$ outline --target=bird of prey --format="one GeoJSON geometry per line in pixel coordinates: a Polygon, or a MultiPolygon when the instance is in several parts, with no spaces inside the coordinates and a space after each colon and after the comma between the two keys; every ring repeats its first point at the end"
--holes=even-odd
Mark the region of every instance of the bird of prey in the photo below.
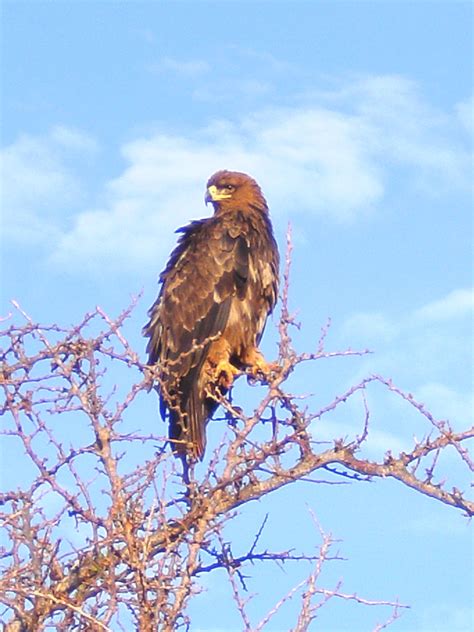
{"type": "Polygon", "coordinates": [[[208,179],[205,201],[214,205],[214,215],[195,221],[177,230],[181,235],[159,280],[161,288],[157,299],[149,311],[149,321],[142,330],[149,339],[147,344],[148,364],[155,366],[156,386],[160,396],[160,408],[163,419],[169,418],[169,437],[173,451],[186,463],[187,458],[193,462],[203,457],[206,441],[206,424],[216,409],[221,395],[227,392],[236,376],[245,371],[257,377],[268,375],[269,367],[258,348],[267,317],[275,306],[278,294],[279,256],[266,201],[256,181],[244,173],[221,170],[208,179]]]}

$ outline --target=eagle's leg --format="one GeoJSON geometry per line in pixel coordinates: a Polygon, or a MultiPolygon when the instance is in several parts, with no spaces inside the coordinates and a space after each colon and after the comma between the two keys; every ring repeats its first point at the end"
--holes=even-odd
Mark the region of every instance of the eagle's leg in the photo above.
{"type": "Polygon", "coordinates": [[[207,361],[208,384],[212,388],[218,387],[222,394],[226,392],[231,388],[234,380],[241,372],[235,365],[230,362],[231,350],[229,343],[225,339],[220,339],[211,345],[207,361]]]}
{"type": "Polygon", "coordinates": [[[256,378],[262,377],[265,379],[269,379],[273,373],[274,373],[278,370],[279,366],[276,362],[270,363],[267,362],[262,354],[256,346],[246,350],[246,353],[242,361],[248,367],[247,372],[251,377],[256,378]]]}

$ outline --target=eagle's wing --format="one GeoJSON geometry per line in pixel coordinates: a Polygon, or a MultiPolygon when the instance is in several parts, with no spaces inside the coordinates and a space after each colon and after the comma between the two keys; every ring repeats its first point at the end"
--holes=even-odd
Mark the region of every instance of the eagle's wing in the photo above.
{"type": "Polygon", "coordinates": [[[170,438],[183,441],[174,445],[178,453],[190,451],[200,458],[204,450],[205,438],[205,422],[218,405],[206,395],[199,377],[211,343],[223,332],[228,321],[232,298],[237,295],[241,299],[245,294],[249,269],[249,246],[246,238],[234,225],[231,230],[215,217],[193,222],[180,230],[183,234],[160,278],[162,285],[159,297],[149,312],[150,320],[144,329],[144,334],[150,337],[147,348],[150,364],[160,364],[160,391],[162,416],[168,408],[170,412],[170,438]]]}

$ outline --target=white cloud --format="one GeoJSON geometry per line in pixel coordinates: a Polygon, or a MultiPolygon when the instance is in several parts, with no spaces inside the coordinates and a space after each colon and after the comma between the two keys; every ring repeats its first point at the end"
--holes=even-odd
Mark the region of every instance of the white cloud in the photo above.
{"type": "Polygon", "coordinates": [[[348,103],[360,124],[362,135],[368,150],[373,156],[378,156],[383,163],[408,167],[415,182],[433,195],[454,187],[460,187],[471,191],[472,177],[471,151],[453,137],[459,130],[460,115],[467,117],[465,104],[461,104],[457,114],[445,113],[433,107],[421,98],[417,83],[407,78],[396,75],[363,77],[334,92],[323,95],[327,101],[342,107],[348,103]]]}
{"type": "MultiPolygon", "coordinates": [[[[353,414],[350,422],[345,422],[329,419],[324,423],[312,423],[312,436],[315,441],[326,441],[331,443],[336,439],[340,438],[351,441],[362,435],[364,425],[363,414],[361,412],[353,414]]],[[[371,425],[366,441],[362,445],[362,452],[373,458],[381,458],[389,450],[395,455],[401,454],[399,453],[410,448],[411,442],[393,432],[376,427],[375,421],[371,425]]],[[[355,406],[351,407],[355,412],[355,406]]]]}
{"type": "Polygon", "coordinates": [[[337,112],[314,107],[301,109],[259,114],[245,123],[245,130],[255,141],[254,155],[260,164],[260,169],[268,178],[272,195],[285,210],[328,215],[340,221],[349,221],[373,207],[382,197],[384,188],[379,170],[359,140],[358,123],[353,118],[337,112]]]}
{"type": "Polygon", "coordinates": [[[474,135],[474,96],[473,96],[457,104],[456,108],[456,112],[458,116],[460,121],[467,131],[472,135],[474,135]]]}
{"type": "Polygon", "coordinates": [[[68,158],[73,154],[95,151],[98,147],[91,138],[75,130],[61,126],[57,126],[44,136],[21,135],[15,142],[3,148],[0,154],[3,216],[2,223],[4,234],[8,239],[21,243],[47,243],[60,237],[62,220],[58,215],[68,216],[75,200],[80,199],[80,183],[67,163],[68,158]]]}
{"type": "Polygon", "coordinates": [[[473,393],[462,393],[455,389],[438,382],[428,382],[417,389],[417,395],[420,401],[429,402],[430,408],[437,418],[444,419],[448,419],[452,422],[459,422],[464,428],[468,427],[474,408],[474,397],[473,393]]]}
{"type": "Polygon", "coordinates": [[[175,239],[174,230],[194,218],[209,213],[204,206],[204,185],[209,175],[223,164],[228,164],[232,159],[224,147],[216,148],[170,136],[157,135],[150,138],[133,141],[124,146],[122,152],[128,166],[121,175],[107,184],[104,207],[86,211],[78,215],[73,229],[62,236],[52,257],[55,262],[67,265],[75,260],[94,269],[97,265],[131,269],[146,262],[155,263],[170,249],[175,239]]]}
{"type": "Polygon", "coordinates": [[[217,85],[214,83],[205,83],[195,88],[192,92],[192,98],[198,101],[215,103],[235,100],[237,93],[240,101],[258,98],[269,94],[272,90],[272,84],[268,81],[251,79],[231,78],[227,78],[220,81],[217,85]]]}
{"type": "Polygon", "coordinates": [[[163,134],[136,140],[125,145],[122,152],[128,166],[122,174],[107,184],[104,207],[83,211],[77,217],[74,227],[59,240],[57,249],[52,256],[56,263],[93,266],[105,262],[116,267],[123,263],[128,267],[154,261],[169,249],[173,229],[192,218],[206,214],[203,204],[204,184],[212,173],[221,168],[244,170],[255,176],[266,192],[271,192],[271,208],[274,213],[299,210],[314,213],[324,213],[342,221],[349,220],[362,210],[373,205],[382,193],[382,188],[370,163],[359,150],[357,142],[352,138],[352,125],[343,118],[328,111],[278,112],[271,115],[255,117],[240,124],[220,123],[203,130],[193,139],[163,134]]]}
{"type": "MultiPolygon", "coordinates": [[[[472,292],[462,289],[458,289],[415,310],[409,309],[404,313],[397,313],[396,319],[388,313],[356,313],[349,317],[341,328],[343,342],[362,348],[367,345],[374,353],[365,357],[358,367],[356,375],[351,376],[350,384],[374,373],[390,377],[401,387],[408,384],[416,400],[425,403],[427,408],[438,419],[447,419],[455,425],[459,423],[464,428],[471,418],[474,402],[467,368],[471,365],[472,343],[469,328],[459,326],[458,318],[472,308],[472,292]]],[[[383,415],[387,401],[379,405],[379,411],[383,415]]],[[[406,413],[404,404],[400,402],[406,413]]]]}
{"type": "MultiPolygon", "coordinates": [[[[386,193],[390,164],[396,162],[405,165],[404,177],[416,179],[420,173],[431,182],[433,192],[443,177],[455,187],[462,178],[465,156],[448,134],[452,121],[423,104],[414,84],[400,77],[373,77],[353,82],[332,95],[323,95],[308,105],[260,111],[239,121],[219,120],[187,137],[171,133],[154,134],[133,140],[121,148],[126,165],[123,172],[104,184],[95,204],[76,214],[72,227],[51,219],[44,210],[48,205],[69,207],[76,198],[78,183],[64,160],[65,153],[92,151],[94,143],[79,133],[58,127],[45,139],[21,138],[9,151],[9,171],[18,177],[13,191],[17,198],[14,203],[20,224],[34,227],[33,233],[44,232],[43,238],[56,242],[50,256],[56,263],[81,269],[130,268],[163,259],[173,242],[172,230],[193,218],[206,215],[202,202],[205,180],[216,170],[226,168],[247,171],[258,180],[267,196],[273,215],[298,213],[323,215],[339,222],[350,222],[377,209],[386,193]],[[37,212],[37,200],[44,198],[43,210],[37,212]]],[[[165,57],[161,67],[190,73],[206,71],[205,65],[197,61],[179,62],[165,57]]],[[[390,325],[379,320],[377,327],[388,335],[390,325]]],[[[19,236],[22,230],[16,224],[13,231],[19,236]]]]}
{"type": "MultiPolygon", "coordinates": [[[[246,47],[233,44],[229,46],[230,50],[237,54],[237,56],[245,58],[247,63],[250,62],[253,69],[257,66],[262,66],[262,71],[267,74],[270,72],[287,72],[296,73],[299,71],[299,67],[285,60],[283,60],[268,52],[255,49],[250,47],[246,47]]],[[[243,64],[239,63],[239,68],[241,68],[243,64]]]]}
{"type": "Polygon", "coordinates": [[[98,151],[98,144],[93,138],[80,131],[64,126],[59,125],[52,128],[50,135],[51,140],[53,145],[78,152],[92,153],[98,151]]]}
{"type": "Polygon", "coordinates": [[[363,339],[369,344],[375,341],[391,341],[399,332],[399,325],[391,321],[388,317],[383,314],[378,312],[374,313],[367,312],[365,313],[358,313],[354,314],[347,319],[343,325],[343,333],[349,338],[353,338],[356,334],[358,338],[363,339]]]}
{"type": "Polygon", "coordinates": [[[151,28],[136,28],[132,29],[132,33],[138,38],[142,41],[148,44],[154,44],[156,41],[156,36],[154,32],[151,28]]]}
{"type": "Polygon", "coordinates": [[[177,75],[181,75],[187,77],[196,77],[208,72],[210,70],[210,66],[206,61],[200,60],[179,60],[168,57],[164,57],[149,66],[149,70],[154,73],[163,73],[168,72],[177,75]]]}
{"type": "MultiPolygon", "coordinates": [[[[424,514],[415,515],[411,514],[406,516],[401,526],[404,531],[412,535],[417,534],[426,536],[432,534],[441,535],[445,537],[463,537],[470,531],[471,525],[467,522],[460,521],[457,516],[448,515],[442,514],[446,518],[441,520],[441,515],[437,515],[435,520],[431,514],[426,515],[424,514]]],[[[452,629],[457,631],[458,627],[452,629]]]]}
{"type": "Polygon", "coordinates": [[[426,321],[441,321],[450,320],[473,314],[474,306],[474,289],[456,289],[444,297],[429,303],[416,310],[414,314],[416,318],[426,321]]]}
{"type": "MultiPolygon", "coordinates": [[[[360,341],[358,343],[382,345],[400,337],[421,344],[423,340],[427,348],[437,340],[438,344],[446,344],[443,331],[451,332],[453,320],[472,315],[474,307],[474,290],[461,288],[453,290],[447,294],[403,315],[398,315],[396,321],[388,315],[381,312],[358,312],[348,317],[341,327],[341,332],[345,338],[360,341]],[[427,325],[433,326],[428,330],[427,325]]],[[[411,358],[414,362],[415,355],[411,358]]]]}
{"type": "Polygon", "coordinates": [[[429,608],[424,609],[419,626],[419,632],[443,632],[448,629],[454,632],[472,632],[472,623],[474,616],[474,612],[471,604],[461,606],[454,602],[446,600],[446,603],[439,602],[435,603],[429,608]]]}

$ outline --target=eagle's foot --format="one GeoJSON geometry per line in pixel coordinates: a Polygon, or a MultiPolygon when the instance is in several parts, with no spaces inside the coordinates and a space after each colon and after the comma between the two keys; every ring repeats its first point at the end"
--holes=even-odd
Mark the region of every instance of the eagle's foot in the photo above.
{"type": "Polygon", "coordinates": [[[272,378],[279,372],[280,368],[279,364],[275,362],[267,362],[262,354],[256,349],[251,356],[251,362],[248,363],[247,373],[249,380],[255,381],[260,380],[266,382],[271,381],[272,378]]]}
{"type": "Polygon", "coordinates": [[[214,379],[213,380],[214,384],[227,391],[231,388],[234,380],[237,376],[241,375],[241,371],[238,369],[231,363],[227,360],[220,360],[217,365],[213,371],[214,375],[214,379]]]}

